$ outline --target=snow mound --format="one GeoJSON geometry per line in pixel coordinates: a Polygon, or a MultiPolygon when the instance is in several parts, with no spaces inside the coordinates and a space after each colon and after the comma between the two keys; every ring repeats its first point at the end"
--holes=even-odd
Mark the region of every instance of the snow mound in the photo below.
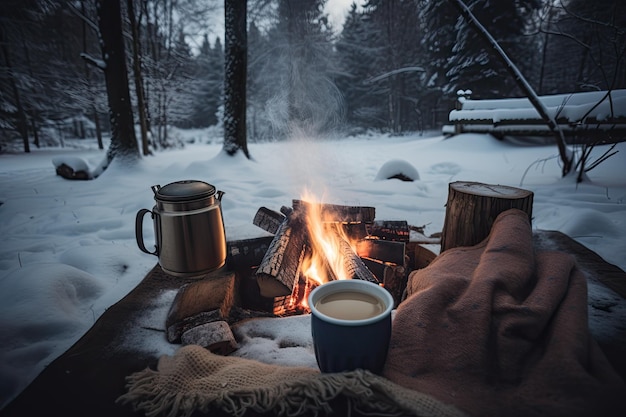
{"type": "Polygon", "coordinates": [[[418,171],[407,161],[399,159],[393,159],[384,163],[379,170],[374,180],[377,181],[395,178],[405,181],[414,181],[420,179],[418,171]]]}

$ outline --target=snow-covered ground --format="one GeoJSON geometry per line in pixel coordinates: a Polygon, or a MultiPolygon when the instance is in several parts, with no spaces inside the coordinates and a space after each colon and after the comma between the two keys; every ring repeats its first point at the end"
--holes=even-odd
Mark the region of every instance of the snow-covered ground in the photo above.
{"type": "MultiPolygon", "coordinates": [[[[411,225],[424,226],[426,235],[442,231],[449,182],[474,181],[520,187],[534,191],[533,228],[562,231],[601,255],[606,260],[626,270],[626,143],[616,145],[620,152],[589,173],[589,183],[578,184],[571,178],[561,178],[556,146],[527,146],[498,141],[488,136],[468,134],[452,137],[410,135],[399,137],[374,134],[331,140],[300,138],[280,143],[249,144],[254,161],[241,156],[229,157],[221,153],[220,139],[200,130],[177,132],[189,144],[183,149],[165,151],[142,159],[138,165],[130,168],[114,164],[94,181],[69,181],[55,175],[53,160],[80,157],[94,169],[105,155],[93,142],[82,141],[77,148],[33,150],[32,154],[0,154],[0,408],[16,396],[45,366],[71,346],[105,310],[134,288],[158,260],[138,250],[133,223],[138,210],[154,206],[152,186],[185,179],[204,180],[224,192],[222,207],[228,241],[266,235],[251,222],[260,206],[277,210],[308,191],[327,203],[374,206],[378,220],[407,220],[411,225]],[[420,179],[413,182],[381,179],[381,168],[387,175],[395,168],[420,179]]],[[[623,299],[603,287],[591,286],[590,296],[614,304],[611,314],[590,308],[590,319],[597,334],[610,335],[614,324],[626,321],[626,306],[623,299]]],[[[260,320],[246,326],[261,327],[266,334],[292,339],[295,345],[306,346],[310,336],[306,317],[260,320]]],[[[268,353],[276,348],[271,339],[246,338],[237,354],[270,362],[268,353]]],[[[316,365],[310,349],[273,357],[278,363],[316,365]]],[[[146,243],[155,239],[147,221],[143,228],[146,243]]],[[[162,341],[162,352],[169,354],[176,347],[162,341]]],[[[165,294],[161,302],[167,304],[175,294],[165,294]]],[[[163,326],[164,317],[157,317],[155,326],[163,326]]],[[[598,146],[593,153],[599,155],[607,148],[598,146]]],[[[141,339],[128,342],[142,344],[141,339]]]]}

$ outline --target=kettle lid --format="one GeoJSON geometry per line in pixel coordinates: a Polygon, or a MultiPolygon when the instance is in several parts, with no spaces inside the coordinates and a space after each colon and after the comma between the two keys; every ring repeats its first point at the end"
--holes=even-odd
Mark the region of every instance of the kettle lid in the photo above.
{"type": "Polygon", "coordinates": [[[168,202],[181,202],[208,198],[214,196],[216,192],[216,188],[212,185],[202,181],[194,180],[184,180],[171,183],[161,187],[158,185],[152,187],[155,194],[155,199],[168,202]]]}

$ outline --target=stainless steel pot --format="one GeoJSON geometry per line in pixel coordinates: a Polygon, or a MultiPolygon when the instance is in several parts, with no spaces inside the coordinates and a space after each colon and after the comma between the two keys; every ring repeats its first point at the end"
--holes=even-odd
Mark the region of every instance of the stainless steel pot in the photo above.
{"type": "Polygon", "coordinates": [[[152,210],[140,209],[136,217],[136,238],[139,249],[146,253],[157,256],[162,269],[170,275],[184,277],[198,277],[220,268],[225,264],[226,254],[226,242],[221,205],[222,191],[217,191],[214,186],[202,181],[188,180],[170,183],[165,186],[156,185],[152,186],[156,203],[152,210]],[[150,212],[154,225],[156,246],[154,251],[146,250],[143,237],[143,217],[150,212]]]}

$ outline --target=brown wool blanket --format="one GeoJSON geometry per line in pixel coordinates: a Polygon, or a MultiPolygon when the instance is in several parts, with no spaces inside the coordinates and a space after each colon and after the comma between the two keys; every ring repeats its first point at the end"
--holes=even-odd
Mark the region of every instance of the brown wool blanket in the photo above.
{"type": "Polygon", "coordinates": [[[393,327],[391,344],[384,372],[385,377],[407,388],[429,394],[474,416],[626,416],[626,387],[591,336],[588,328],[586,279],[569,255],[556,252],[534,253],[531,228],[526,214],[513,208],[501,214],[496,220],[488,237],[477,246],[451,249],[439,255],[427,268],[412,272],[409,277],[406,298],[397,309],[393,327]]]}

